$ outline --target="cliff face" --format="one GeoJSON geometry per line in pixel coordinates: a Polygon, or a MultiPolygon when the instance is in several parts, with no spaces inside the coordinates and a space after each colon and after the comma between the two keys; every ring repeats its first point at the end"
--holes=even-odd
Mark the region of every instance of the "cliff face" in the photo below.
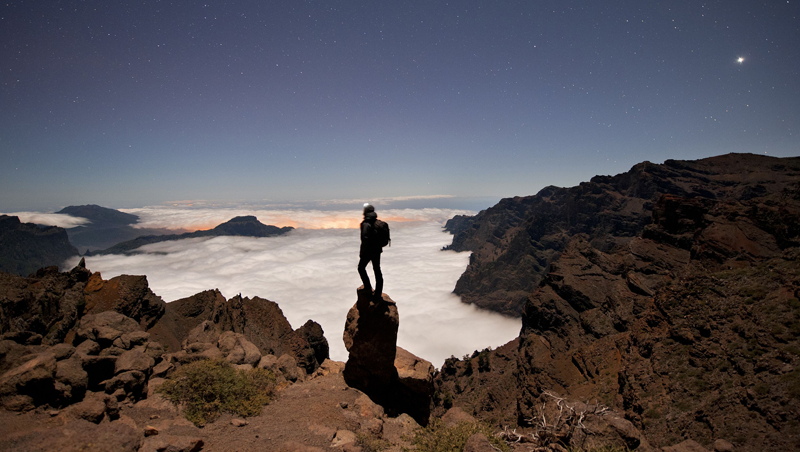
{"type": "Polygon", "coordinates": [[[62,228],[53,226],[41,227],[31,223],[21,223],[18,217],[14,216],[0,215],[0,272],[6,272],[17,275],[26,276],[44,267],[61,265],[66,259],[79,254],[77,249],[70,244],[66,231],[62,228]]]}
{"type": "Polygon", "coordinates": [[[446,228],[455,234],[450,249],[473,252],[469,265],[457,283],[454,291],[465,302],[515,316],[521,315],[528,295],[536,289],[553,261],[565,248],[575,234],[585,234],[588,242],[597,250],[608,251],[624,245],[642,233],[651,222],[655,202],[664,194],[722,202],[738,200],[745,202],[772,193],[797,190],[800,171],[800,158],[781,159],[749,154],[731,154],[695,161],[668,160],[664,164],[640,163],[625,173],[614,176],[596,176],[590,181],[571,188],[547,187],[534,196],[508,198],[473,217],[457,217],[447,223],[446,228]]]}
{"type": "MultiPolygon", "coordinates": [[[[637,212],[600,211],[592,229],[580,222],[581,232],[564,236],[563,245],[538,277],[538,285],[525,299],[519,343],[474,355],[470,360],[447,362],[437,380],[440,402],[469,407],[482,418],[509,421],[513,415],[522,426],[536,418],[543,399],[550,391],[574,399],[603,404],[624,414],[656,446],[670,445],[689,437],[709,447],[719,438],[732,442],[738,449],[796,449],[800,436],[800,270],[796,260],[800,255],[800,177],[797,159],[777,159],[748,155],[731,155],[695,162],[669,162],[666,169],[677,177],[657,184],[683,193],[659,195],[652,204],[640,204],[651,216],[642,220],[637,212]],[[632,217],[644,224],[635,236],[623,236],[632,217]],[[515,398],[515,412],[505,413],[500,402],[515,398]],[[687,180],[705,178],[703,187],[686,187],[687,180]]],[[[638,198],[625,195],[616,206],[626,209],[638,198]]],[[[497,256],[508,255],[512,247],[494,247],[497,256]]],[[[519,222],[530,227],[536,214],[519,222]]],[[[517,237],[531,230],[517,226],[517,237]]],[[[485,251],[494,245],[490,243],[478,248],[485,251]]],[[[536,197],[528,202],[548,203],[536,197]]],[[[488,227],[485,222],[472,229],[488,227]]]]}
{"type": "Polygon", "coordinates": [[[218,290],[208,290],[192,296],[166,304],[164,314],[147,330],[153,338],[163,344],[168,351],[177,352],[190,335],[191,331],[204,322],[208,322],[221,332],[230,331],[241,335],[256,346],[262,354],[280,356],[287,354],[293,357],[298,365],[308,373],[314,372],[328,356],[328,345],[321,328],[316,322],[311,321],[294,331],[277,303],[257,297],[252,298],[236,296],[227,301],[218,290]]]}

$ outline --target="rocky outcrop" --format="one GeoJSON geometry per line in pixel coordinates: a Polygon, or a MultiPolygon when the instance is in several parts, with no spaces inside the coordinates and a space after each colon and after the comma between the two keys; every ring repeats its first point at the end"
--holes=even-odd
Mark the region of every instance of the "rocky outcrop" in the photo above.
{"type": "MultiPolygon", "coordinates": [[[[622,240],[612,234],[582,233],[572,235],[541,277],[537,288],[527,296],[518,346],[486,351],[484,377],[480,377],[478,353],[469,360],[446,363],[437,379],[437,389],[447,392],[451,405],[470,407],[477,416],[491,420],[496,404],[474,404],[475,395],[499,398],[508,386],[507,371],[514,374],[517,423],[533,428],[545,397],[603,405],[644,435],[652,446],[676,445],[688,437],[711,450],[714,444],[732,444],[737,450],[792,449],[797,445],[800,405],[796,370],[800,364],[800,284],[798,216],[800,212],[800,171],[792,172],[797,159],[763,159],[752,156],[727,156],[698,162],[664,164],[680,174],[667,182],[684,188],[684,195],[666,194],[654,200],[650,220],[637,236],[622,240]],[[707,193],[685,185],[686,177],[708,177],[707,193]]],[[[635,435],[629,434],[624,447],[633,448],[635,435]]]]}
{"type": "MultiPolygon", "coordinates": [[[[739,200],[748,205],[758,204],[754,200],[770,196],[796,196],[798,189],[797,175],[800,170],[800,158],[778,158],[748,154],[730,154],[696,161],[667,160],[664,164],[640,163],[626,173],[615,176],[598,176],[578,186],[569,188],[547,187],[534,196],[507,198],[472,218],[458,217],[448,222],[446,228],[455,234],[450,249],[473,252],[467,269],[456,284],[455,291],[464,302],[511,315],[521,315],[529,294],[534,291],[549,271],[549,267],[576,234],[585,234],[585,238],[594,248],[606,252],[623,245],[641,234],[652,221],[655,204],[663,194],[709,202],[730,202],[739,200]]],[[[778,211],[767,209],[773,212],[760,220],[782,227],[785,231],[775,230],[775,239],[780,242],[796,235],[796,227],[781,221],[778,211]]],[[[718,237],[729,236],[727,226],[718,222],[717,229],[705,232],[718,237]]]]}
{"type": "Polygon", "coordinates": [[[123,275],[104,281],[99,273],[92,274],[82,261],[69,272],[60,272],[54,267],[43,269],[30,277],[26,278],[0,273],[0,332],[4,334],[36,334],[44,344],[54,344],[65,341],[72,342],[80,317],[112,310],[133,319],[144,328],[152,324],[163,314],[165,303],[149,289],[146,277],[123,275]]]}
{"type": "Polygon", "coordinates": [[[172,302],[166,305],[164,315],[148,331],[153,337],[166,346],[169,351],[176,352],[184,350],[194,342],[217,344],[219,335],[226,331],[238,334],[256,347],[261,355],[273,355],[279,357],[287,353],[307,375],[315,371],[324,360],[328,358],[328,346],[321,327],[315,322],[309,320],[306,325],[294,331],[276,303],[257,297],[251,298],[236,296],[227,301],[218,290],[202,292],[193,296],[172,302]],[[206,338],[192,338],[206,333],[206,338]],[[202,324],[206,324],[203,328],[197,329],[202,324]]]}
{"type": "Polygon", "coordinates": [[[77,249],[69,243],[66,230],[55,226],[41,226],[31,223],[21,223],[18,217],[14,216],[0,215],[0,272],[6,272],[14,275],[27,276],[45,267],[62,265],[69,258],[79,254],[77,249]]]}
{"type": "Polygon", "coordinates": [[[350,354],[344,370],[345,381],[351,386],[360,389],[372,397],[378,403],[385,404],[389,397],[390,390],[397,377],[397,371],[394,366],[399,318],[396,304],[386,296],[381,302],[375,303],[370,301],[367,291],[361,288],[357,291],[358,298],[355,305],[348,311],[343,338],[345,346],[350,354]]]}
{"type": "Polygon", "coordinates": [[[134,401],[142,398],[145,394],[148,379],[156,362],[161,360],[162,346],[149,340],[149,335],[142,330],[138,322],[115,311],[106,311],[84,316],[76,329],[73,345],[62,343],[51,346],[22,344],[7,340],[0,341],[0,362],[5,370],[0,379],[0,402],[8,410],[22,411],[43,405],[57,408],[79,403],[72,409],[77,413],[77,417],[99,423],[108,410],[94,408],[102,404],[111,411],[110,417],[115,415],[113,409],[117,402],[127,399],[134,401]]]}
{"type": "Polygon", "coordinates": [[[4,335],[26,334],[38,336],[38,340],[46,344],[52,344],[63,342],[69,332],[83,314],[83,310],[86,303],[84,289],[91,274],[81,263],[70,271],[60,273],[56,267],[48,267],[27,278],[0,273],[0,332],[4,335]]]}
{"type": "Polygon", "coordinates": [[[85,297],[84,313],[88,314],[97,313],[113,310],[135,320],[144,328],[148,328],[161,318],[164,313],[166,305],[162,299],[150,290],[146,276],[121,275],[108,280],[103,280],[99,272],[95,272],[89,279],[84,289],[85,297]]]}
{"type": "Polygon", "coordinates": [[[357,302],[348,312],[343,339],[349,355],[343,374],[348,385],[363,391],[391,415],[406,413],[423,425],[427,425],[432,403],[434,370],[431,364],[396,345],[399,317],[396,304],[384,293],[380,301],[374,301],[370,291],[364,290],[363,286],[357,290],[357,302]]]}

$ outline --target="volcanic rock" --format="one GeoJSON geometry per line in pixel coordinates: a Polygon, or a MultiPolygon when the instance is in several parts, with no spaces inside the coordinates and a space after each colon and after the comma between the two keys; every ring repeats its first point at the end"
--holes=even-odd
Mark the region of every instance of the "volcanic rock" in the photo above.
{"type": "MultiPolygon", "coordinates": [[[[765,256],[777,249],[767,236],[754,236],[756,226],[773,235],[777,244],[797,242],[796,214],[788,212],[779,215],[780,208],[759,202],[768,198],[790,198],[798,193],[797,175],[800,170],[800,158],[778,158],[749,154],[730,154],[696,161],[667,160],[664,164],[643,163],[635,165],[630,171],[616,176],[597,176],[578,186],[569,188],[547,187],[534,196],[508,198],[473,217],[455,217],[445,227],[455,234],[450,249],[473,252],[467,269],[456,284],[455,293],[462,297],[462,301],[511,315],[521,315],[528,296],[549,271],[549,267],[576,234],[586,234],[586,240],[599,250],[606,251],[625,244],[632,238],[641,235],[647,225],[653,222],[654,207],[662,195],[673,195],[681,198],[697,200],[693,206],[684,205],[681,224],[671,224],[668,229],[692,228],[692,224],[705,221],[702,213],[691,209],[697,207],[706,210],[715,203],[739,200],[751,206],[759,206],[761,213],[755,223],[735,221],[735,225],[719,221],[715,227],[704,232],[706,248],[713,253],[719,245],[735,254],[743,252],[765,256]],[[787,213],[792,217],[781,219],[787,213]]],[[[673,237],[684,243],[690,237],[673,237]]]]}
{"type": "Polygon", "coordinates": [[[117,374],[128,371],[138,371],[144,373],[148,373],[155,363],[154,359],[148,355],[138,350],[129,350],[120,355],[116,361],[115,366],[115,374],[117,374]]]}
{"type": "MultiPolygon", "coordinates": [[[[257,297],[251,298],[236,296],[227,300],[216,290],[202,292],[190,297],[169,303],[162,318],[148,330],[152,339],[164,344],[170,351],[176,352],[182,348],[189,350],[194,343],[206,343],[216,346],[219,341],[221,350],[235,337],[239,347],[231,342],[231,348],[222,351],[222,355],[229,356],[239,364],[244,362],[256,366],[261,356],[290,354],[305,373],[312,373],[327,356],[323,351],[327,349],[327,343],[319,328],[319,335],[314,326],[310,325],[303,330],[294,331],[276,303],[257,297]],[[305,338],[315,341],[315,350],[305,338]],[[319,362],[317,356],[325,357],[319,362]]],[[[184,356],[175,354],[176,359],[184,356]]]]}
{"type": "Polygon", "coordinates": [[[13,400],[13,396],[22,395],[30,397],[35,405],[40,405],[54,395],[54,378],[57,366],[55,357],[52,353],[44,352],[34,356],[23,364],[4,373],[0,378],[0,400],[9,410],[11,408],[5,399],[13,400]]]}
{"type": "Polygon", "coordinates": [[[397,381],[397,371],[394,365],[396,350],[397,332],[399,325],[399,318],[396,304],[387,302],[388,294],[378,303],[371,300],[371,293],[362,286],[357,291],[357,303],[348,311],[343,338],[345,346],[350,354],[344,370],[344,377],[347,384],[363,391],[380,404],[387,404],[392,386],[397,381]]]}
{"type": "Polygon", "coordinates": [[[18,217],[14,216],[0,215],[0,271],[22,276],[34,273],[39,269],[51,266],[59,266],[69,258],[79,254],[77,249],[70,243],[65,229],[53,226],[41,226],[31,223],[21,223],[18,217]]]}
{"type": "Polygon", "coordinates": [[[375,301],[371,293],[362,286],[357,291],[357,302],[348,312],[343,339],[349,355],[343,374],[346,383],[365,392],[372,400],[381,405],[391,415],[395,416],[401,413],[407,413],[420,424],[427,425],[430,414],[433,394],[433,366],[428,362],[396,346],[397,332],[399,325],[399,317],[396,304],[384,293],[380,301],[375,301]]]}
{"type": "Polygon", "coordinates": [[[107,281],[102,279],[100,273],[93,273],[85,288],[85,313],[90,314],[106,312],[113,310],[135,320],[144,328],[149,328],[164,314],[165,304],[161,298],[153,293],[149,288],[146,276],[120,275],[107,281]]]}
{"type": "Polygon", "coordinates": [[[800,341],[800,270],[797,265],[800,254],[800,159],[780,159],[747,155],[730,155],[694,162],[637,165],[631,172],[611,178],[597,178],[574,189],[546,189],[536,197],[505,200],[462,230],[462,240],[475,240],[473,263],[464,278],[476,287],[524,287],[524,309],[518,346],[510,351],[517,364],[494,368],[503,357],[499,350],[485,350],[486,378],[475,373],[477,353],[465,361],[448,360],[437,378],[437,411],[448,404],[469,406],[478,418],[493,419],[496,404],[475,402],[483,393],[502,398],[509,369],[513,374],[516,418],[525,427],[534,429],[543,398],[556,393],[567,403],[589,402],[607,407],[616,418],[603,417],[593,430],[610,432],[606,440],[631,449],[645,438],[650,444],[669,447],[688,437],[707,448],[721,436],[741,450],[796,448],[800,408],[797,387],[800,341]],[[520,249],[535,260],[553,251],[558,252],[540,262],[541,268],[521,285],[514,282],[521,274],[504,274],[509,265],[522,265],[523,256],[511,256],[520,249]],[[477,234],[500,233],[481,244],[477,234]],[[636,208],[635,199],[653,201],[636,208]],[[553,233],[557,226],[570,234],[553,233]]]}
{"type": "Polygon", "coordinates": [[[26,343],[33,343],[34,338],[39,334],[43,343],[50,345],[63,342],[82,314],[82,308],[85,303],[84,288],[91,273],[79,264],[70,271],[60,273],[54,268],[26,278],[0,272],[0,329],[3,333],[3,337],[19,341],[24,337],[26,343]]]}

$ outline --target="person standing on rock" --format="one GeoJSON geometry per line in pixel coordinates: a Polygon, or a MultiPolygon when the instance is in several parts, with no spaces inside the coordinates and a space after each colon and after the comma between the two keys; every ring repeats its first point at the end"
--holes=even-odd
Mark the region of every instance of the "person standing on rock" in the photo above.
{"type": "Polygon", "coordinates": [[[365,202],[363,212],[364,219],[360,224],[361,242],[359,257],[358,272],[361,278],[364,288],[372,293],[372,287],[366,269],[367,264],[371,261],[375,277],[376,282],[374,296],[375,300],[382,300],[383,279],[380,264],[380,259],[383,247],[387,245],[390,241],[388,224],[378,219],[373,206],[365,202]]]}

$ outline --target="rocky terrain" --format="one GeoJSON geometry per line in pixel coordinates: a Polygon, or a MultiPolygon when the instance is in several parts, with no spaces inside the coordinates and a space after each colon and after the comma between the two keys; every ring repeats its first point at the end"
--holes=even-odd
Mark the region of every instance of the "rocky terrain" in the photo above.
{"type": "MultiPolygon", "coordinates": [[[[436,378],[435,415],[454,405],[476,416],[498,424],[515,425],[526,435],[536,435],[547,421],[546,405],[561,398],[619,412],[656,448],[690,439],[708,448],[744,450],[797,450],[800,446],[800,271],[800,159],[780,159],[750,155],[728,155],[692,162],[669,161],[663,165],[640,164],[624,175],[597,178],[574,189],[547,188],[534,197],[509,199],[473,218],[458,218],[449,225],[456,233],[454,248],[476,250],[459,287],[470,289],[467,299],[508,313],[518,312],[521,303],[523,327],[518,340],[499,348],[447,361],[436,378]]],[[[624,434],[618,446],[642,447],[642,437],[624,434]]],[[[562,444],[573,439],[563,431],[562,444]]]]}
{"type": "Polygon", "coordinates": [[[78,255],[78,250],[70,244],[66,231],[62,228],[53,226],[41,226],[31,223],[21,223],[18,217],[14,216],[0,215],[0,271],[25,276],[34,273],[40,268],[60,264],[69,258],[78,255]]]}
{"type": "Polygon", "coordinates": [[[550,263],[557,258],[575,234],[584,234],[591,246],[601,251],[609,251],[641,235],[647,225],[651,223],[654,205],[663,194],[723,202],[739,201],[746,202],[765,194],[797,189],[800,158],[778,158],[749,154],[731,154],[695,161],[667,160],[664,164],[642,163],[636,165],[628,172],[614,176],[599,176],[572,188],[546,187],[534,196],[508,198],[472,217],[459,216],[447,222],[446,229],[455,234],[449,249],[473,252],[467,269],[457,282],[454,292],[462,297],[462,301],[488,309],[516,316],[522,315],[528,295],[535,290],[548,271],[550,263]]]}
{"type": "Polygon", "coordinates": [[[414,432],[427,422],[432,404],[433,365],[396,346],[397,308],[386,294],[380,307],[360,293],[345,327],[346,341],[354,352],[347,364],[328,360],[328,344],[318,323],[311,321],[293,330],[276,303],[263,299],[237,296],[227,300],[215,289],[168,304],[150,290],[145,277],[124,275],[107,280],[88,270],[82,262],[69,272],[59,272],[56,267],[45,268],[26,278],[0,272],[0,450],[164,450],[185,451],[208,450],[321,450],[333,447],[339,450],[362,450],[360,444],[394,448],[410,447],[414,432]],[[244,419],[228,414],[199,427],[183,418],[182,408],[170,402],[157,390],[172,374],[188,364],[221,359],[241,370],[267,369],[277,376],[277,395],[258,415],[244,419]],[[394,334],[384,334],[374,314],[385,311],[393,306],[394,334]],[[391,368],[376,373],[389,376],[384,385],[363,383],[371,378],[371,362],[391,368]],[[402,394],[382,399],[379,394],[402,394]],[[363,372],[344,372],[349,367],[363,372]]]}
{"type": "Polygon", "coordinates": [[[343,364],[327,360],[327,339],[313,320],[294,330],[275,303],[261,298],[225,297],[214,289],[168,304],[151,291],[144,276],[121,276],[107,280],[80,265],[66,273],[47,267],[26,278],[0,272],[0,447],[4,450],[348,450],[430,450],[411,440],[423,432],[453,441],[465,425],[477,426],[462,449],[472,451],[498,450],[489,440],[504,439],[506,450],[594,450],[731,451],[800,449],[800,171],[800,159],[779,159],[750,155],[729,155],[693,162],[644,163],[617,177],[600,177],[572,189],[547,188],[534,197],[508,199],[474,217],[455,217],[447,226],[455,234],[453,248],[475,250],[464,277],[480,304],[523,316],[520,336],[506,345],[447,360],[437,372],[431,364],[396,346],[401,308],[386,294],[377,302],[360,288],[342,331],[350,359],[343,364]],[[199,426],[187,421],[182,407],[169,402],[157,388],[194,363],[224,361],[241,370],[268,369],[276,376],[274,399],[259,414],[245,418],[227,414],[199,426]]]}
{"type": "Polygon", "coordinates": [[[261,237],[270,237],[284,234],[294,229],[293,227],[285,227],[279,228],[275,226],[260,223],[255,216],[239,216],[219,225],[213,229],[190,232],[180,234],[146,235],[117,244],[104,250],[89,252],[85,255],[120,254],[133,254],[135,250],[144,245],[166,241],[203,237],[232,236],[261,237]]]}

